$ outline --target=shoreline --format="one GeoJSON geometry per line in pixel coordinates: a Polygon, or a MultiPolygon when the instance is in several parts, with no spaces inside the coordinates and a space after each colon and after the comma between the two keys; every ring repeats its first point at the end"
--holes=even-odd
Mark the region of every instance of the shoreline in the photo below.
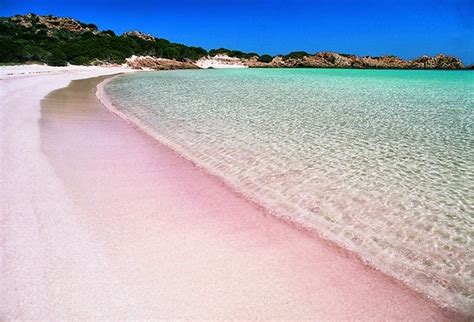
{"type": "Polygon", "coordinates": [[[443,72],[474,71],[474,68],[462,68],[464,69],[446,68],[441,69],[433,68],[410,68],[380,67],[370,67],[360,68],[337,66],[339,67],[295,66],[254,66],[230,65],[221,65],[218,67],[207,68],[209,67],[188,68],[156,69],[144,67],[136,68],[124,64],[120,65],[100,65],[96,66],[84,65],[52,66],[35,63],[30,64],[22,64],[0,65],[0,79],[8,79],[28,77],[44,75],[51,75],[60,73],[67,74],[71,72],[86,72],[89,70],[100,70],[115,69],[119,72],[154,72],[166,70],[194,70],[199,69],[203,70],[214,69],[278,69],[288,70],[295,69],[320,70],[332,70],[381,71],[419,71],[423,72],[430,71],[436,72],[443,71],[443,72]]]}
{"type": "MultiPolygon", "coordinates": [[[[14,239],[2,248],[2,262],[16,267],[5,274],[7,292],[0,309],[5,318],[37,318],[106,317],[117,316],[132,318],[156,317],[167,318],[254,318],[413,319],[460,320],[463,316],[438,307],[420,295],[381,273],[356,262],[352,256],[265,213],[183,157],[111,113],[103,106],[102,112],[94,103],[97,81],[89,79],[83,87],[71,89],[77,82],[49,93],[41,102],[50,105],[39,117],[39,141],[30,142],[33,148],[16,151],[17,156],[30,151],[33,158],[41,153],[49,170],[48,181],[37,171],[20,172],[21,158],[8,158],[19,142],[12,139],[2,145],[2,170],[5,162],[5,182],[15,188],[4,196],[6,220],[1,220],[4,233],[13,227],[11,223],[29,217],[43,218],[41,227],[35,234],[43,247],[40,252],[49,260],[57,259],[61,265],[48,265],[48,261],[31,254],[21,257],[13,252],[21,245],[32,248],[33,237],[24,235],[24,224],[17,222],[13,234],[3,234],[5,240],[14,239]],[[24,290],[14,289],[24,283],[21,277],[31,281],[30,274],[40,286],[30,294],[37,294],[39,299],[35,303],[24,290]],[[25,210],[15,194],[20,198],[33,194],[34,211],[25,210]],[[81,280],[84,271],[70,266],[74,263],[92,274],[92,291],[81,280]],[[20,268],[32,257],[39,271],[20,268]],[[57,194],[50,203],[44,199],[53,197],[48,191],[53,185],[57,194]],[[40,183],[39,187],[24,190],[32,181],[40,183]],[[73,299],[62,299],[57,296],[74,294],[73,299]],[[71,111],[58,110],[63,106],[73,107],[71,111]],[[39,301],[45,306],[33,312],[39,301]],[[63,253],[58,248],[65,247],[70,253],[63,253]],[[66,274],[56,268],[71,269],[66,274]],[[23,302],[20,311],[14,307],[23,302]],[[89,293],[91,301],[82,297],[89,293]],[[158,258],[150,258],[150,254],[157,254],[158,258]],[[167,303],[162,308],[156,303],[167,303]],[[85,260],[77,258],[81,253],[85,260]]],[[[21,90],[19,96],[6,102],[9,107],[22,101],[21,90]]],[[[48,87],[60,88],[67,81],[63,80],[48,87]]],[[[18,92],[13,85],[5,95],[18,92]]],[[[31,230],[39,226],[33,218],[31,230]]],[[[16,113],[11,107],[3,113],[16,113]]],[[[47,89],[42,89],[35,97],[41,96],[47,89]]],[[[31,87],[24,86],[23,92],[31,91],[31,87]]],[[[33,117],[24,112],[23,117],[33,117]]]]}
{"type": "Polygon", "coordinates": [[[135,117],[127,115],[119,110],[114,104],[104,89],[110,81],[117,77],[123,76],[123,74],[118,74],[105,79],[97,85],[96,97],[101,104],[109,111],[118,117],[138,131],[151,138],[159,144],[173,152],[177,157],[182,158],[193,165],[198,171],[202,171],[205,175],[210,177],[219,184],[241,198],[246,202],[253,204],[265,215],[271,216],[283,224],[291,228],[332,248],[337,252],[341,252],[350,260],[355,261],[369,270],[382,274],[393,282],[409,289],[426,299],[434,303],[441,308],[445,308],[458,312],[457,310],[438,298],[434,298],[413,285],[384,269],[385,267],[379,267],[373,262],[365,258],[343,243],[339,243],[313,228],[305,226],[303,222],[292,220],[288,217],[278,213],[256,198],[255,199],[247,195],[217,173],[194,161],[191,155],[184,150],[177,147],[168,139],[155,132],[135,117]]]}
{"type": "Polygon", "coordinates": [[[106,85],[115,78],[124,75],[116,75],[106,79],[97,85],[97,89],[96,94],[97,98],[105,108],[132,126],[137,130],[152,138],[159,144],[164,146],[172,151],[179,157],[189,162],[199,170],[211,177],[220,184],[242,198],[245,202],[249,202],[257,207],[266,215],[272,216],[278,221],[296,230],[300,233],[316,239],[321,243],[323,243],[332,248],[336,251],[344,253],[349,259],[359,263],[368,269],[381,274],[396,283],[413,291],[429,301],[434,303],[441,308],[445,308],[461,314],[467,314],[460,309],[455,307],[439,298],[434,298],[415,285],[386,270],[386,266],[378,266],[373,262],[365,258],[343,243],[339,243],[313,228],[305,226],[303,222],[295,221],[274,211],[264,203],[245,194],[245,192],[238,189],[232,183],[225,180],[225,178],[193,160],[192,156],[182,149],[173,145],[173,143],[168,139],[155,132],[135,117],[129,116],[122,112],[115,106],[105,90],[106,85]]]}

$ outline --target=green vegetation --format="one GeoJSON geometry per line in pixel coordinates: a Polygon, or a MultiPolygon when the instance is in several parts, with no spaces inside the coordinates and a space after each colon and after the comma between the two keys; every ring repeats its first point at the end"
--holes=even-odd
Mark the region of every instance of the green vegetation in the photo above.
{"type": "Polygon", "coordinates": [[[344,57],[347,58],[356,57],[352,54],[342,53],[339,53],[339,55],[344,57]]]}
{"type": "Polygon", "coordinates": [[[270,55],[266,54],[262,55],[258,58],[259,63],[260,62],[267,63],[270,63],[273,59],[274,58],[270,55]]]}
{"type": "Polygon", "coordinates": [[[213,49],[209,51],[209,56],[214,56],[219,54],[224,55],[226,55],[230,57],[242,58],[249,59],[256,56],[258,57],[260,56],[256,53],[247,53],[237,50],[232,50],[224,48],[220,48],[216,49],[213,49]]]}
{"type": "MultiPolygon", "coordinates": [[[[118,36],[111,30],[100,31],[95,24],[81,22],[71,18],[27,14],[8,17],[0,17],[0,65],[30,63],[45,63],[56,66],[63,66],[68,64],[85,65],[105,63],[124,63],[125,59],[133,55],[142,56],[146,55],[182,61],[194,61],[205,56],[225,55],[241,59],[257,59],[262,63],[270,63],[274,58],[269,55],[261,55],[223,48],[213,49],[209,51],[202,48],[175,43],[136,31],[128,32],[118,36]]],[[[340,55],[350,59],[352,68],[384,68],[461,69],[465,68],[459,59],[449,56],[439,55],[435,57],[423,56],[412,61],[405,61],[394,56],[372,57],[368,56],[360,57],[342,52],[340,55]],[[372,62],[366,58],[371,58],[377,62],[372,62]]],[[[334,52],[319,53],[318,57],[308,58],[314,62],[301,58],[314,56],[304,51],[296,51],[285,55],[279,55],[286,62],[270,65],[280,67],[315,67],[314,58],[318,60],[316,67],[342,67],[347,68],[347,64],[340,65],[334,52]]],[[[472,65],[466,68],[473,69],[472,65]]]]}
{"type": "Polygon", "coordinates": [[[47,61],[48,65],[53,66],[66,66],[67,64],[67,55],[62,51],[57,48],[53,48],[51,52],[51,55],[49,55],[47,61]]]}
{"type": "Polygon", "coordinates": [[[291,52],[283,57],[283,59],[297,59],[302,58],[308,56],[310,56],[310,54],[304,51],[294,51],[296,52],[291,52]]]}
{"type": "Polygon", "coordinates": [[[203,48],[187,46],[170,42],[164,39],[144,39],[138,35],[126,35],[116,36],[112,30],[107,30],[100,32],[94,24],[84,24],[68,18],[56,18],[48,15],[46,20],[36,15],[28,15],[8,18],[0,18],[0,63],[24,63],[33,61],[46,63],[56,66],[62,66],[68,63],[74,64],[85,65],[98,61],[114,63],[123,63],[125,58],[135,55],[150,55],[182,61],[188,59],[195,60],[207,55],[207,51],[203,48]]]}

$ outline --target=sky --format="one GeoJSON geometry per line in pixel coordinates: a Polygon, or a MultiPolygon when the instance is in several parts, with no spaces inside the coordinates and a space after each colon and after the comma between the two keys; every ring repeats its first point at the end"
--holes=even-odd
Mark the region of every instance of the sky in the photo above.
{"type": "Polygon", "coordinates": [[[96,24],[101,29],[111,29],[118,33],[135,29],[172,41],[209,49],[223,47],[262,54],[267,53],[273,55],[302,50],[311,53],[322,51],[378,56],[392,54],[407,59],[412,59],[424,54],[431,55],[442,53],[461,58],[465,64],[474,64],[474,0],[398,0],[359,1],[337,0],[285,0],[200,0],[196,1],[186,0],[150,1],[126,0],[109,1],[97,0],[0,0],[0,16],[29,13],[48,14],[73,17],[83,22],[96,24]]]}

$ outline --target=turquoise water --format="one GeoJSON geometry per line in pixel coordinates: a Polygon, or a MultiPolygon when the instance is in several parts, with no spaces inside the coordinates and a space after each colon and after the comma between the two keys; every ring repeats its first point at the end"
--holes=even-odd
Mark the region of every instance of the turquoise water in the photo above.
{"type": "Polygon", "coordinates": [[[399,279],[440,302],[467,312],[474,310],[474,73],[450,71],[412,71],[297,69],[240,69],[155,72],[131,74],[114,79],[105,90],[118,109],[139,122],[157,138],[279,216],[308,228],[356,253],[371,265],[399,279]]]}

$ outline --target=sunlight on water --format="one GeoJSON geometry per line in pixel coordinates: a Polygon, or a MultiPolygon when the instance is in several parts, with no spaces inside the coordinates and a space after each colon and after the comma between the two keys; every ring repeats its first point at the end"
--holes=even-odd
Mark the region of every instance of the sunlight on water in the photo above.
{"type": "Polygon", "coordinates": [[[439,301],[466,311],[473,311],[474,277],[474,74],[470,72],[438,71],[393,71],[302,69],[210,70],[140,73],[117,78],[107,85],[107,92],[118,109],[135,118],[162,140],[212,173],[217,175],[247,196],[289,220],[296,222],[355,252],[372,265],[402,280],[439,301]]]}

